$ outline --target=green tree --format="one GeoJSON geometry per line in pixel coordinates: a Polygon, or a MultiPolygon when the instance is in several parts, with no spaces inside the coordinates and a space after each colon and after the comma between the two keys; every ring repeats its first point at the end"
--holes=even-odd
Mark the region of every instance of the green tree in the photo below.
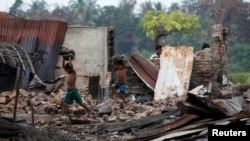
{"type": "Polygon", "coordinates": [[[151,47],[155,46],[154,45],[154,42],[146,36],[146,35],[142,27],[140,27],[140,18],[144,16],[146,12],[154,10],[166,10],[162,8],[164,7],[160,2],[154,3],[150,1],[146,1],[146,2],[141,3],[139,7],[138,13],[136,13],[136,35],[138,38],[136,45],[139,51],[144,57],[149,58],[150,56],[151,55],[147,56],[143,55],[145,51],[149,51],[150,53],[148,54],[150,54],[154,53],[155,49],[151,47]]]}
{"type": "Polygon", "coordinates": [[[75,19],[72,19],[71,24],[77,25],[92,26],[96,25],[95,22],[99,17],[98,15],[98,11],[96,7],[97,7],[96,0],[72,0],[69,2],[69,6],[72,14],[71,16],[75,19]]]}
{"type": "Polygon", "coordinates": [[[138,21],[133,13],[133,11],[135,7],[135,1],[133,0],[124,0],[119,3],[119,7],[111,6],[105,6],[101,9],[100,10],[100,17],[97,22],[99,27],[100,26],[110,26],[115,27],[115,52],[117,55],[121,54],[130,55],[136,48],[137,37],[135,33],[136,29],[136,24],[137,26],[138,21]]]}
{"type": "Polygon", "coordinates": [[[53,19],[58,19],[66,21],[67,21],[69,24],[72,19],[72,16],[70,16],[70,12],[71,12],[69,9],[69,7],[65,6],[62,7],[56,6],[54,10],[52,10],[51,15],[55,18],[53,19]]]}
{"type": "Polygon", "coordinates": [[[148,11],[142,18],[140,22],[141,23],[141,27],[146,31],[147,38],[148,37],[153,40],[154,40],[155,44],[158,44],[160,40],[161,37],[170,35],[175,32],[181,31],[185,33],[189,33],[195,29],[196,28],[200,26],[198,17],[192,15],[188,15],[179,10],[175,10],[170,13],[166,13],[163,11],[148,11]]]}
{"type": "Polygon", "coordinates": [[[9,13],[18,17],[23,18],[25,17],[25,13],[22,9],[21,11],[21,7],[23,3],[23,1],[21,0],[15,0],[15,3],[10,7],[9,12],[9,13]]]}
{"type": "Polygon", "coordinates": [[[230,55],[231,57],[229,59],[229,71],[234,72],[245,72],[249,71],[250,65],[249,58],[250,60],[250,51],[249,44],[238,44],[233,47],[229,48],[230,52],[234,55],[230,55]]]}
{"type": "Polygon", "coordinates": [[[49,9],[49,5],[45,2],[47,1],[41,0],[36,0],[30,5],[30,9],[27,10],[27,18],[34,19],[47,19],[51,17],[51,15],[48,10],[49,9]]]}

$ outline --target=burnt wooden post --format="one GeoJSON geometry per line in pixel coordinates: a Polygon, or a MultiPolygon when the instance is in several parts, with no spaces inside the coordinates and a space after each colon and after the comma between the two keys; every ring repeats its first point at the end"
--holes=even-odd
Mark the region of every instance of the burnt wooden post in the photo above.
{"type": "Polygon", "coordinates": [[[92,74],[89,76],[89,82],[88,86],[89,88],[89,92],[92,96],[94,100],[95,99],[99,100],[100,98],[100,92],[99,94],[100,86],[100,75],[96,73],[92,74]]]}
{"type": "Polygon", "coordinates": [[[20,93],[19,89],[21,84],[22,72],[23,71],[21,67],[20,69],[19,78],[18,77],[18,82],[17,86],[16,91],[15,103],[14,108],[13,121],[16,122],[16,116],[17,108],[19,93],[20,93]]]}
{"type": "Polygon", "coordinates": [[[227,29],[222,26],[221,24],[216,24],[218,25],[214,25],[212,29],[212,70],[212,92],[210,96],[212,99],[216,99],[223,98],[222,92],[223,86],[223,74],[226,78],[227,76],[227,53],[228,49],[227,38],[227,29]]]}

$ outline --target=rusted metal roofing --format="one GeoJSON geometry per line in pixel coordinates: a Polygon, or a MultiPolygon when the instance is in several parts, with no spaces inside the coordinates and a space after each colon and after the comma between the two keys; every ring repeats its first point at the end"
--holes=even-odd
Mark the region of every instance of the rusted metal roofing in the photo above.
{"type": "Polygon", "coordinates": [[[25,51],[33,57],[37,59],[33,60],[33,64],[36,74],[43,80],[53,80],[55,76],[55,70],[57,61],[61,46],[62,46],[67,29],[67,23],[63,21],[55,20],[35,20],[17,19],[19,18],[13,19],[4,19],[4,18],[0,20],[0,42],[5,42],[9,43],[12,42],[20,45],[25,51]]]}
{"type": "MultiPolygon", "coordinates": [[[[4,42],[8,43],[12,42],[17,44],[25,50],[29,55],[34,56],[30,58],[37,58],[34,60],[32,60],[35,72],[42,80],[53,80],[55,76],[55,70],[60,49],[63,43],[64,39],[67,29],[67,22],[56,20],[29,20],[16,18],[14,19],[5,18],[1,18],[0,23],[0,42],[4,42]]],[[[23,88],[28,88],[28,83],[22,83],[23,88]]]]}
{"type": "Polygon", "coordinates": [[[193,47],[186,46],[174,47],[168,46],[166,46],[162,48],[162,53],[160,59],[160,69],[157,80],[155,88],[154,96],[154,100],[158,101],[158,100],[167,98],[168,97],[181,97],[187,94],[187,93],[189,86],[193,64],[193,47]]]}
{"type": "Polygon", "coordinates": [[[149,88],[153,90],[155,89],[155,85],[157,80],[159,69],[153,64],[143,57],[138,54],[132,54],[128,60],[128,62],[131,67],[137,75],[149,88]]]}
{"type": "MultiPolygon", "coordinates": [[[[215,125],[219,123],[222,125],[224,121],[228,121],[223,125],[230,123],[234,123],[234,125],[241,122],[242,126],[247,123],[242,121],[243,118],[249,118],[249,114],[242,112],[244,111],[239,111],[232,116],[227,114],[228,112],[227,108],[216,102],[207,97],[201,97],[197,95],[188,94],[186,98],[179,101],[175,104],[181,112],[179,113],[178,118],[173,119],[173,121],[164,123],[160,125],[155,126],[151,126],[141,127],[137,126],[137,130],[133,130],[133,131],[130,137],[127,141],[146,141],[151,140],[149,141],[182,140],[194,140],[194,134],[201,135],[201,131],[206,130],[209,125],[215,125]]],[[[159,115],[154,115],[155,118],[161,116],[166,113],[162,113],[159,115]]],[[[154,117],[150,116],[146,119],[154,117]]],[[[228,111],[231,111],[230,107],[228,111]]],[[[144,122],[149,122],[148,120],[144,122]]]]}
{"type": "Polygon", "coordinates": [[[16,16],[3,12],[0,12],[0,18],[18,18],[16,16]]]}

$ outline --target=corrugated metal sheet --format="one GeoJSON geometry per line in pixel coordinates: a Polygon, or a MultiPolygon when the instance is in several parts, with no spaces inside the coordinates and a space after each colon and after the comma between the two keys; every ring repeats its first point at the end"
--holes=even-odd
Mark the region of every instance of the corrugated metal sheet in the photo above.
{"type": "Polygon", "coordinates": [[[18,18],[16,16],[3,12],[0,12],[0,18],[18,18]]]}
{"type": "Polygon", "coordinates": [[[178,47],[176,47],[166,46],[162,48],[162,53],[160,59],[160,69],[157,80],[155,88],[154,96],[154,100],[158,101],[158,100],[167,98],[168,97],[173,97],[175,96],[180,97],[186,94],[187,94],[190,79],[192,70],[193,62],[193,47],[184,46],[178,47]]]}
{"type": "Polygon", "coordinates": [[[131,67],[137,75],[149,88],[153,90],[155,89],[155,85],[157,80],[158,74],[159,71],[157,67],[146,59],[138,54],[132,54],[130,58],[128,58],[128,62],[131,67]]]}
{"type": "MultiPolygon", "coordinates": [[[[0,42],[12,42],[20,45],[25,50],[30,54],[36,54],[40,55],[40,59],[33,62],[34,68],[37,75],[43,80],[53,80],[55,77],[55,71],[57,60],[60,50],[61,46],[62,46],[67,29],[67,23],[63,21],[53,20],[35,20],[17,19],[12,19],[0,18],[0,42]]],[[[27,89],[29,85],[26,83],[22,83],[22,88],[27,89]]]]}

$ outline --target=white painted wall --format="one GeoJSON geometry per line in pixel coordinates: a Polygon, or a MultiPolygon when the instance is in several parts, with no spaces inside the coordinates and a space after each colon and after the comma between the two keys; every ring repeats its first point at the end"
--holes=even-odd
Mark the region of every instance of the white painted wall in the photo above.
{"type": "Polygon", "coordinates": [[[181,97],[186,95],[188,91],[191,75],[193,64],[193,47],[186,46],[174,47],[168,46],[166,46],[162,48],[162,53],[160,57],[160,69],[157,80],[154,92],[154,100],[156,101],[170,97],[177,97],[175,96],[181,97]]]}
{"type": "MultiPolygon", "coordinates": [[[[103,85],[106,78],[108,65],[107,46],[107,27],[68,27],[63,45],[63,47],[66,47],[74,50],[76,54],[75,58],[72,62],[76,71],[78,75],[77,81],[76,84],[77,88],[82,89],[83,87],[83,76],[85,75],[89,75],[95,73],[99,74],[100,76],[100,83],[101,87],[103,85]]],[[[63,69],[62,68],[56,70],[56,75],[54,76],[58,77],[64,73],[63,69]]],[[[62,61],[62,56],[59,56],[58,62],[57,66],[61,67],[62,61]]]]}

